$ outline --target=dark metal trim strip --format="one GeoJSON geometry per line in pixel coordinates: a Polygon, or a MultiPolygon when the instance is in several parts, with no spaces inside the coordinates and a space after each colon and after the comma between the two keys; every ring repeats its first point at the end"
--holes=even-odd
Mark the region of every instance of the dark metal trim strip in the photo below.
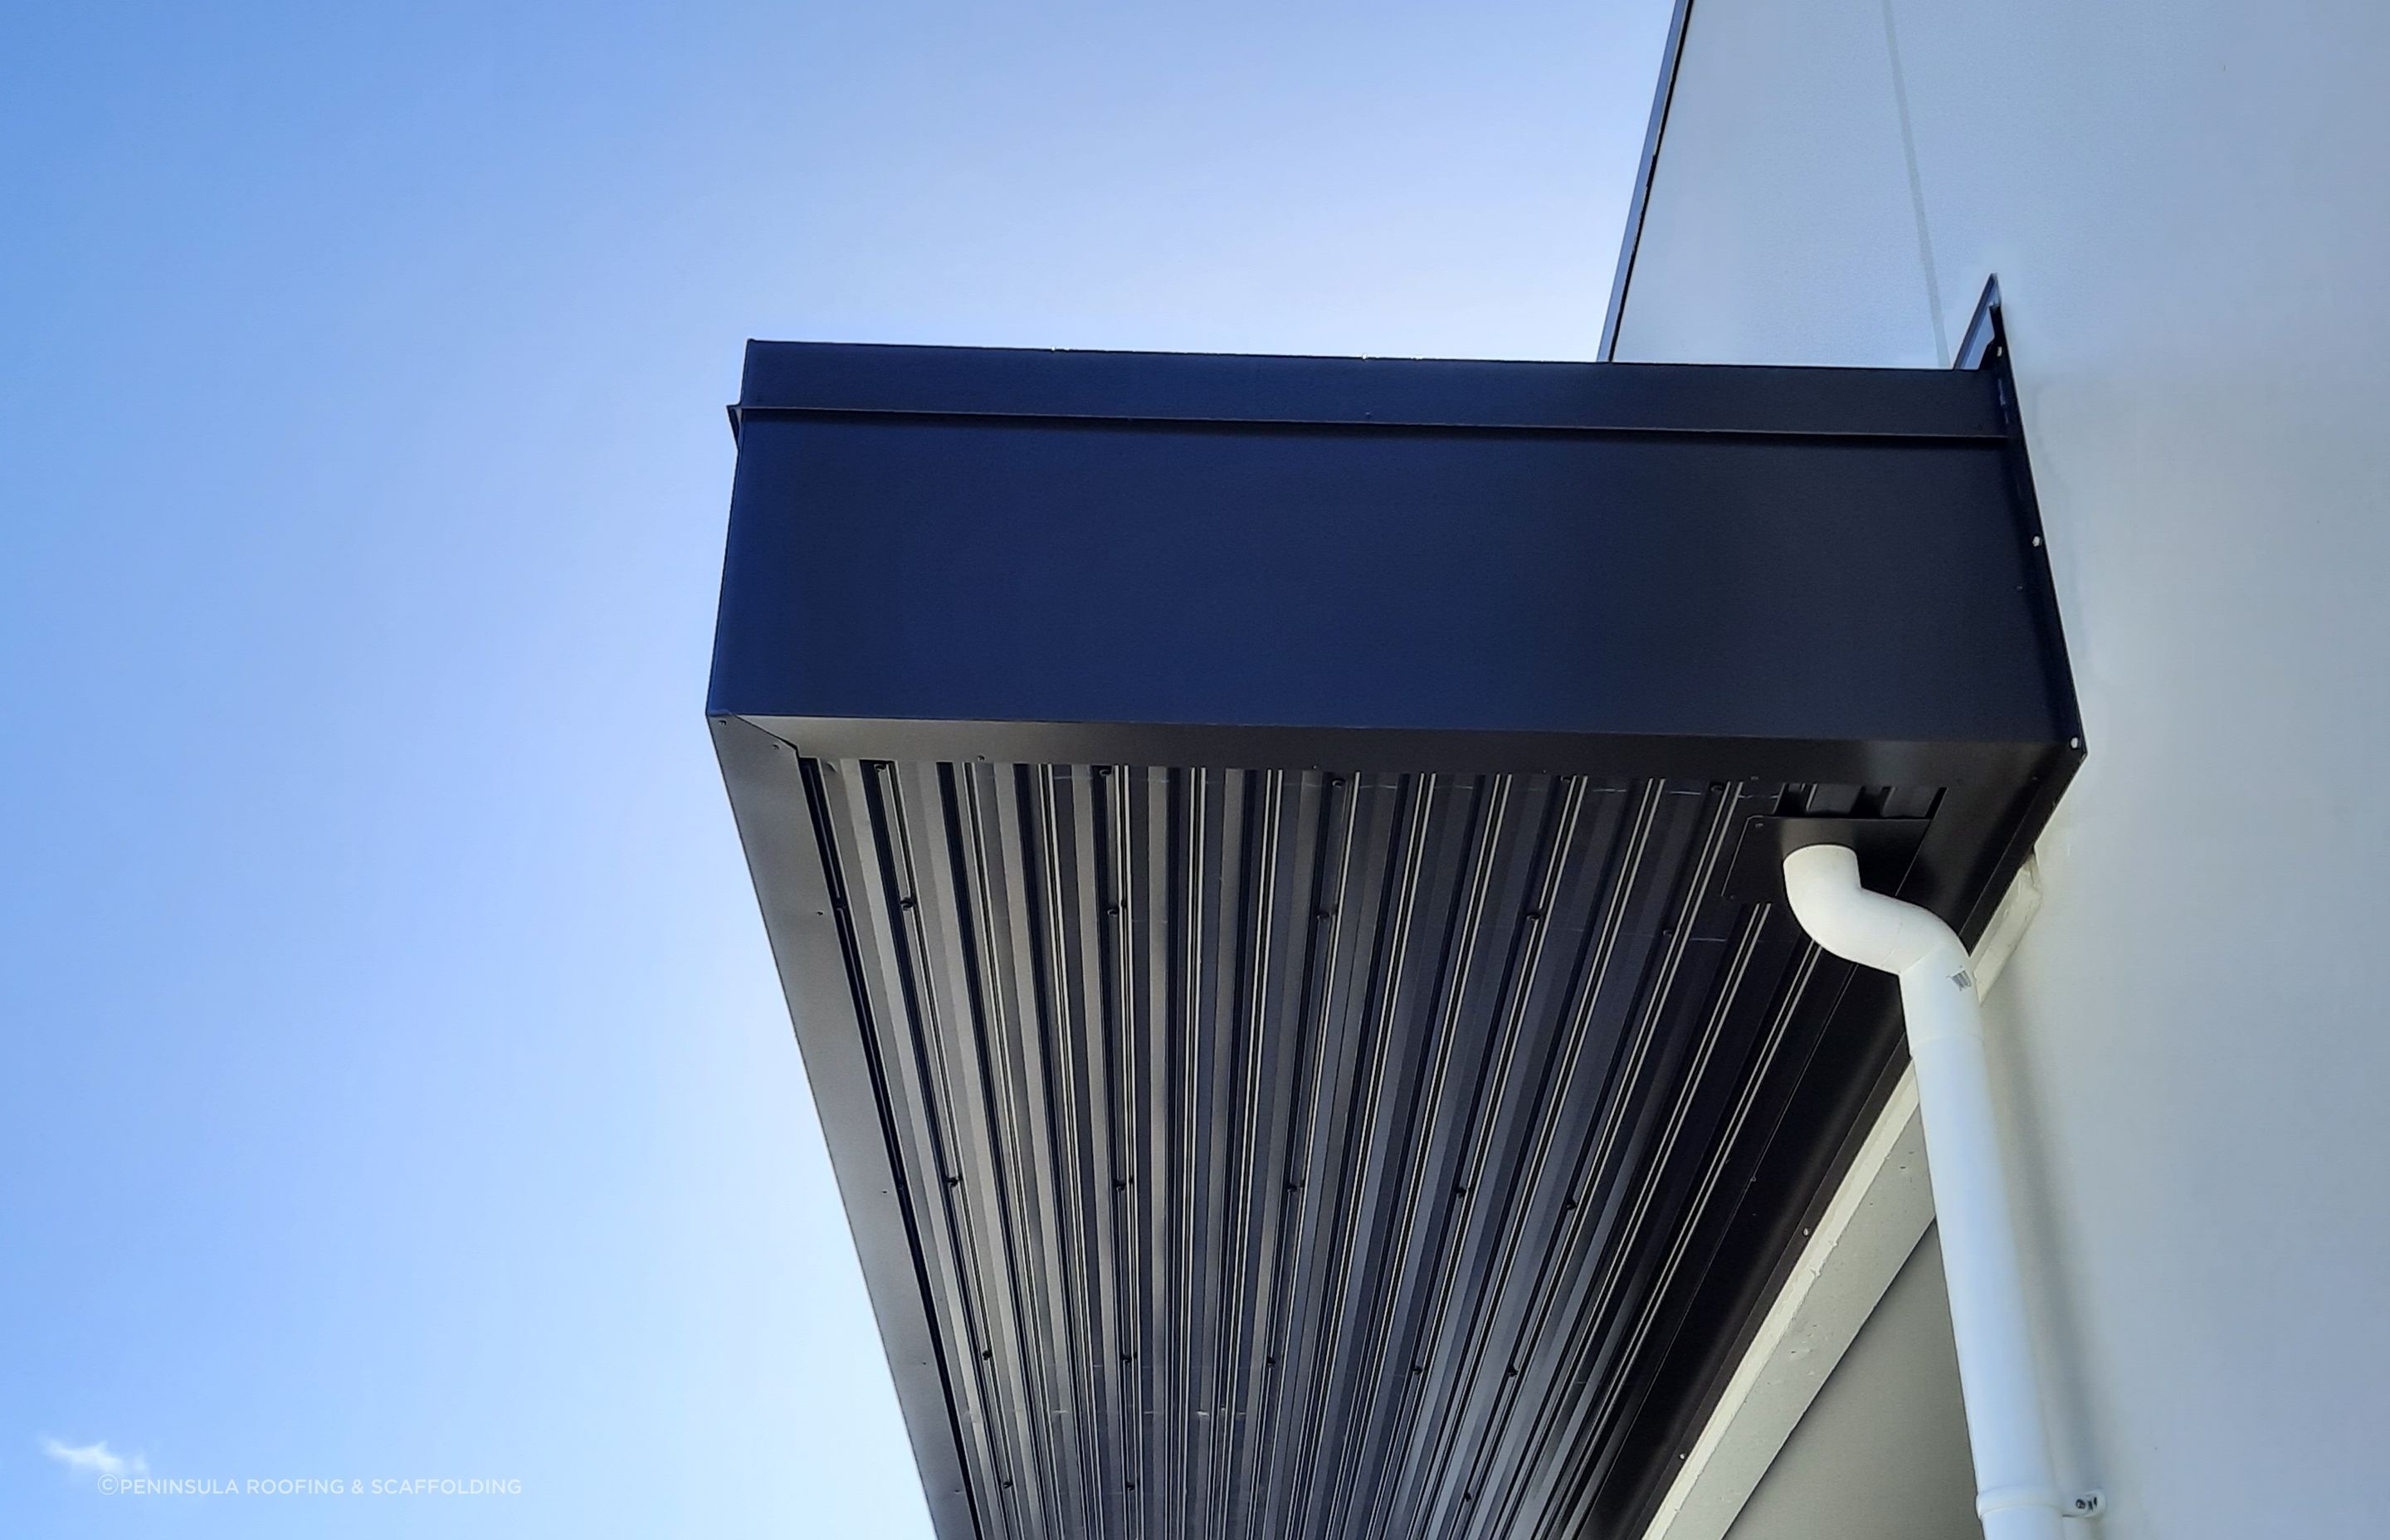
{"type": "Polygon", "coordinates": [[[1952,370],[1322,357],[949,347],[756,340],[748,342],[741,394],[732,417],[783,413],[1381,428],[1585,431],[1892,439],[1998,440],[2003,428],[1986,382],[1952,370]]]}

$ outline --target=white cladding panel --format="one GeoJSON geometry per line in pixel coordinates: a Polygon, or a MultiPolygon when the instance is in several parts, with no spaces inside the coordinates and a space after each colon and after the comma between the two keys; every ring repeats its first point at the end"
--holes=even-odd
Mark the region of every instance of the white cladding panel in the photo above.
{"type": "Polygon", "coordinates": [[[1909,185],[1882,4],[1818,6],[1794,28],[1782,0],[1698,0],[1621,336],[1620,358],[1912,364],[1933,344],[1917,296],[1937,288],[1953,342],[1987,272],[1998,273],[2092,756],[2041,847],[2047,903],[1989,1007],[2062,1438],[2061,1474],[2110,1492],[2109,1538],[2390,1534],[2390,1040],[2378,978],[2390,885],[2390,6],[1895,1],[1893,14],[1934,269],[1925,267],[1913,223],[1887,213],[1887,158],[1909,185]]]}
{"type": "Polygon", "coordinates": [[[1796,0],[1703,0],[1690,8],[1672,109],[1621,318],[1615,356],[1622,360],[1935,366],[1945,362],[1936,350],[1881,14],[1874,4],[1803,5],[1796,0]],[[1786,111],[1788,84],[1798,83],[1801,110],[1786,111]]]}

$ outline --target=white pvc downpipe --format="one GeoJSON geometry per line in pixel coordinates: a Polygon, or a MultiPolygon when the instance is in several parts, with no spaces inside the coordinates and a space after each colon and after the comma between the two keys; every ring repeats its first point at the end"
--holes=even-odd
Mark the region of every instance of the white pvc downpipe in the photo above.
{"type": "Polygon", "coordinates": [[[1818,946],[1841,957],[1897,975],[1916,1076],[1978,1495],[1976,1508],[1987,1540],[2060,1540],[2062,1521],[2031,1345],[2011,1209],[2000,1163],[1977,995],[1966,951],[1951,930],[1928,910],[1863,888],[1855,853],[1844,845],[1818,845],[1795,851],[1784,859],[1784,879],[1792,912],[1818,946]]]}

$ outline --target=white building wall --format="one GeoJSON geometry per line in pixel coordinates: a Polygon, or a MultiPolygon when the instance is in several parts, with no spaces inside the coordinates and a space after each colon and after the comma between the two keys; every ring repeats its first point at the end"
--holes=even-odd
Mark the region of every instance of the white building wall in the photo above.
{"type": "Polygon", "coordinates": [[[2109,1537],[2390,1534],[2390,1032],[2381,980],[2390,943],[2390,6],[1888,0],[1697,0],[1618,342],[1621,359],[1925,364],[1958,339],[1985,274],[1998,271],[2092,756],[2041,847],[2047,902],[1989,1009],[2059,1423],[2061,1474],[2110,1492],[2109,1537]],[[1939,340],[1920,292],[1939,294],[1939,340]]]}

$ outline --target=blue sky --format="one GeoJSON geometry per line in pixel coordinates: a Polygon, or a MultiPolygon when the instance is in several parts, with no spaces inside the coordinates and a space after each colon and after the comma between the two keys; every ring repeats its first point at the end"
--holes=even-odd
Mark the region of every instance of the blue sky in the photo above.
{"type": "Polygon", "coordinates": [[[1545,357],[1593,353],[1665,19],[1660,0],[1560,6],[1055,6],[19,7],[0,65],[0,1534],[32,1535],[684,1535],[923,1534],[913,1473],[700,714],[732,451],[724,418],[745,338],[1545,357]],[[506,1497],[103,1496],[95,1479],[111,1457],[164,1478],[511,1479],[506,1497]]]}

